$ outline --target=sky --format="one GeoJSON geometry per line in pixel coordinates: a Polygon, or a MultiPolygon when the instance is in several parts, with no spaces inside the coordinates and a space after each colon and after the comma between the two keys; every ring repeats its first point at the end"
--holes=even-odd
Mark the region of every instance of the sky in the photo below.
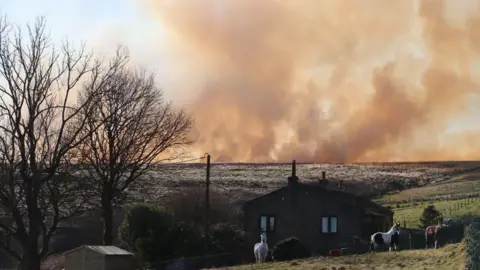
{"type": "MultiPolygon", "coordinates": [[[[83,42],[97,53],[112,53],[118,44],[128,46],[134,62],[157,73],[159,85],[172,84],[176,81],[168,72],[168,54],[162,50],[162,38],[163,28],[156,22],[152,24],[153,18],[145,15],[146,11],[132,0],[104,0],[100,1],[88,0],[43,0],[39,1],[33,0],[0,0],[0,14],[6,15],[9,21],[23,26],[33,21],[36,16],[45,16],[47,20],[47,30],[54,42],[60,44],[66,38],[77,45],[83,42]]],[[[170,87],[163,87],[168,99],[181,99],[173,94],[170,87]]]]}
{"type": "Polygon", "coordinates": [[[56,1],[48,0],[43,1],[25,0],[16,1],[10,0],[1,0],[1,12],[7,15],[12,22],[23,24],[32,20],[36,16],[43,15],[47,17],[48,21],[48,26],[54,38],[58,39],[67,36],[74,40],[88,39],[99,34],[106,26],[117,25],[122,27],[126,27],[130,24],[138,25],[140,22],[139,18],[135,13],[134,7],[131,1],[123,1],[107,0],[103,1],[83,0],[56,1]]]}
{"type": "MultiPolygon", "coordinates": [[[[452,134],[470,134],[480,129],[480,99],[477,90],[468,90],[466,102],[425,101],[418,116],[413,115],[395,127],[388,125],[405,115],[389,109],[398,105],[396,101],[380,109],[391,115],[391,119],[375,118],[376,113],[368,111],[368,96],[384,84],[401,87],[399,80],[414,84],[424,73],[420,69],[436,61],[448,73],[442,62],[463,57],[461,53],[455,54],[453,41],[445,41],[449,36],[434,31],[421,35],[418,25],[425,17],[436,27],[446,28],[450,25],[462,25],[468,13],[477,8],[475,0],[446,0],[443,7],[429,0],[414,0],[383,2],[376,0],[365,0],[364,4],[348,8],[356,2],[350,0],[300,1],[271,1],[207,0],[203,1],[183,0],[134,1],[130,0],[0,0],[0,12],[14,23],[25,24],[40,15],[46,16],[48,29],[53,40],[58,43],[65,37],[74,42],[86,41],[88,46],[101,53],[112,53],[117,44],[128,45],[134,62],[155,72],[159,86],[164,89],[166,98],[189,108],[197,119],[198,152],[210,151],[222,161],[287,161],[294,157],[308,161],[362,161],[376,159],[408,160],[425,159],[472,158],[480,158],[480,154],[472,154],[467,144],[458,147],[470,154],[456,154],[448,152],[443,141],[462,140],[452,134]],[[362,119],[359,115],[369,115],[373,120],[365,126],[380,122],[383,126],[368,136],[379,136],[379,145],[373,146],[370,142],[346,159],[333,155],[325,160],[312,152],[324,151],[340,151],[329,143],[335,137],[363,138],[367,132],[356,123],[362,119]],[[440,27],[441,21],[433,11],[413,12],[422,1],[430,10],[444,7],[448,23],[440,27]],[[329,114],[335,109],[352,109],[355,113],[342,114],[336,119],[319,119],[318,110],[329,114]],[[291,122],[296,117],[310,123],[326,121],[331,127],[327,131],[291,122]],[[311,78],[317,76],[341,78],[328,94],[324,89],[329,83],[311,78]],[[318,85],[294,104],[294,88],[308,88],[310,83],[318,85]],[[439,110],[436,105],[453,108],[435,118],[429,115],[439,110]],[[427,48],[428,39],[435,39],[438,44],[448,44],[441,48],[427,48]],[[414,139],[417,143],[405,152],[405,142],[414,139]],[[387,83],[378,78],[401,74],[387,83]],[[281,90],[280,82],[290,85],[292,89],[281,90]],[[440,59],[445,50],[454,58],[440,59]],[[345,61],[342,55],[350,55],[352,64],[345,61]],[[333,125],[348,125],[339,132],[333,125]],[[426,136],[431,136],[436,143],[424,141],[426,136]],[[282,68],[289,60],[294,67],[282,68]],[[352,85],[362,88],[353,94],[352,85]],[[390,75],[388,65],[391,61],[394,67],[390,75]],[[280,54],[287,59],[282,62],[277,61],[280,54]],[[357,96],[356,105],[348,96],[357,96]],[[289,112],[278,113],[286,105],[289,112]],[[322,64],[314,64],[311,59],[318,59],[322,64]],[[273,78],[258,78],[259,73],[273,78]],[[275,22],[276,18],[291,24],[275,22]],[[305,28],[291,29],[297,24],[305,28]],[[242,153],[244,148],[256,148],[242,153]],[[306,31],[312,24],[316,29],[306,31]],[[347,48],[356,43],[355,49],[347,48]],[[349,106],[339,104],[346,101],[349,106]]],[[[480,63],[473,60],[468,72],[478,74],[480,63]]],[[[408,106],[415,106],[404,100],[403,93],[397,97],[408,106]]],[[[358,138],[354,144],[364,144],[358,138]]],[[[480,140],[475,140],[475,145],[480,146],[480,140]]],[[[427,88],[418,92],[427,93],[427,88]]]]}

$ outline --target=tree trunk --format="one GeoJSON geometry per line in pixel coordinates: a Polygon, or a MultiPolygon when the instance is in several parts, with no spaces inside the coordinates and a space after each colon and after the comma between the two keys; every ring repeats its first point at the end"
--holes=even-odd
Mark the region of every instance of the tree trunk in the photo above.
{"type": "MultiPolygon", "coordinates": [[[[40,187],[40,183],[39,178],[35,177],[35,178],[27,183],[28,188],[26,193],[27,197],[26,201],[28,209],[28,221],[29,225],[28,236],[22,244],[23,254],[22,259],[19,265],[19,269],[24,270],[40,270],[41,264],[41,258],[39,252],[39,239],[41,234],[42,226],[42,216],[39,208],[37,199],[39,194],[40,187]]],[[[48,241],[47,239],[43,239],[43,241],[48,241]]]]}
{"type": "Polygon", "coordinates": [[[17,269],[22,270],[40,270],[41,268],[41,260],[37,250],[36,247],[32,247],[30,246],[24,248],[24,255],[17,269]]]}
{"type": "Polygon", "coordinates": [[[106,245],[112,245],[113,243],[113,217],[112,196],[112,192],[110,188],[104,188],[104,193],[102,196],[102,217],[104,225],[104,229],[103,242],[106,245]]]}

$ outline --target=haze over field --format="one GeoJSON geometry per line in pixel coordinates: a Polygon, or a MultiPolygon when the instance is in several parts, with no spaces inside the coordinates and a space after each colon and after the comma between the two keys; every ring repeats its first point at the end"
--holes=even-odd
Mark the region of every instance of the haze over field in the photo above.
{"type": "MultiPolygon", "coordinates": [[[[480,135],[478,121],[480,117],[479,79],[480,39],[480,4],[473,0],[367,0],[363,1],[349,0],[260,1],[240,0],[170,0],[117,1],[108,3],[118,6],[117,10],[102,5],[91,14],[90,22],[82,23],[85,17],[73,15],[76,11],[55,1],[48,1],[52,7],[58,4],[58,8],[48,10],[24,0],[17,4],[9,3],[3,11],[22,22],[22,8],[29,7],[33,11],[25,14],[50,13],[49,26],[61,23],[55,15],[62,13],[62,21],[69,20],[72,27],[55,28],[58,35],[68,34],[73,39],[77,28],[82,34],[78,37],[88,40],[107,51],[119,41],[129,46],[136,61],[158,71],[158,80],[168,96],[187,108],[196,119],[196,129],[193,135],[197,140],[190,150],[200,153],[209,152],[214,161],[250,162],[289,161],[293,158],[303,162],[348,162],[365,161],[472,160],[480,158],[480,135]],[[95,32],[95,18],[108,17],[103,23],[114,27],[95,32]]],[[[72,1],[88,10],[92,1],[72,1]]]]}

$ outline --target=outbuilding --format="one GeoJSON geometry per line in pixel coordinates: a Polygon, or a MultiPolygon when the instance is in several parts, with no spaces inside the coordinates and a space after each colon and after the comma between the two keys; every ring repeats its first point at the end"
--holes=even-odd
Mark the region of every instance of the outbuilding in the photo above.
{"type": "Polygon", "coordinates": [[[65,259],[65,265],[64,263],[65,270],[131,270],[135,268],[134,254],[124,250],[115,246],[100,246],[84,245],[66,252],[64,253],[65,259]]]}

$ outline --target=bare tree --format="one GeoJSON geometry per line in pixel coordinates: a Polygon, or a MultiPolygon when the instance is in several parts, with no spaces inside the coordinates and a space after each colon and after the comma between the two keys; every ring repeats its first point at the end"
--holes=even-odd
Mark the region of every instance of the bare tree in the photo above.
{"type": "MultiPolygon", "coordinates": [[[[0,18],[0,232],[2,236],[11,238],[18,244],[19,248],[9,245],[4,241],[0,241],[0,247],[18,260],[20,269],[40,269],[41,261],[49,255],[49,243],[60,222],[82,211],[86,198],[85,182],[72,176],[73,163],[77,159],[75,150],[90,134],[83,132],[88,123],[84,113],[92,112],[101,96],[102,82],[122,66],[125,59],[119,56],[107,66],[102,65],[83,49],[75,50],[66,41],[59,51],[54,48],[45,32],[45,19],[37,18],[35,25],[27,25],[27,33],[23,33],[20,27],[14,27],[4,18],[0,18]],[[82,99],[76,99],[74,93],[79,86],[84,88],[82,99]]],[[[96,127],[89,125],[89,129],[92,133],[96,127]]]]}
{"type": "Polygon", "coordinates": [[[113,211],[115,204],[121,202],[125,192],[130,184],[152,170],[154,164],[176,157],[171,150],[177,149],[190,143],[188,135],[192,126],[192,119],[182,110],[173,109],[171,102],[165,102],[163,98],[163,92],[155,86],[154,76],[144,71],[125,69],[108,78],[103,84],[104,95],[95,108],[94,113],[85,115],[89,120],[84,132],[90,135],[88,140],[83,143],[81,149],[85,162],[90,166],[88,179],[94,179],[94,190],[98,191],[98,200],[104,224],[104,244],[112,244],[114,238],[113,225],[113,211]],[[95,128],[100,124],[101,128],[95,128]]]}

